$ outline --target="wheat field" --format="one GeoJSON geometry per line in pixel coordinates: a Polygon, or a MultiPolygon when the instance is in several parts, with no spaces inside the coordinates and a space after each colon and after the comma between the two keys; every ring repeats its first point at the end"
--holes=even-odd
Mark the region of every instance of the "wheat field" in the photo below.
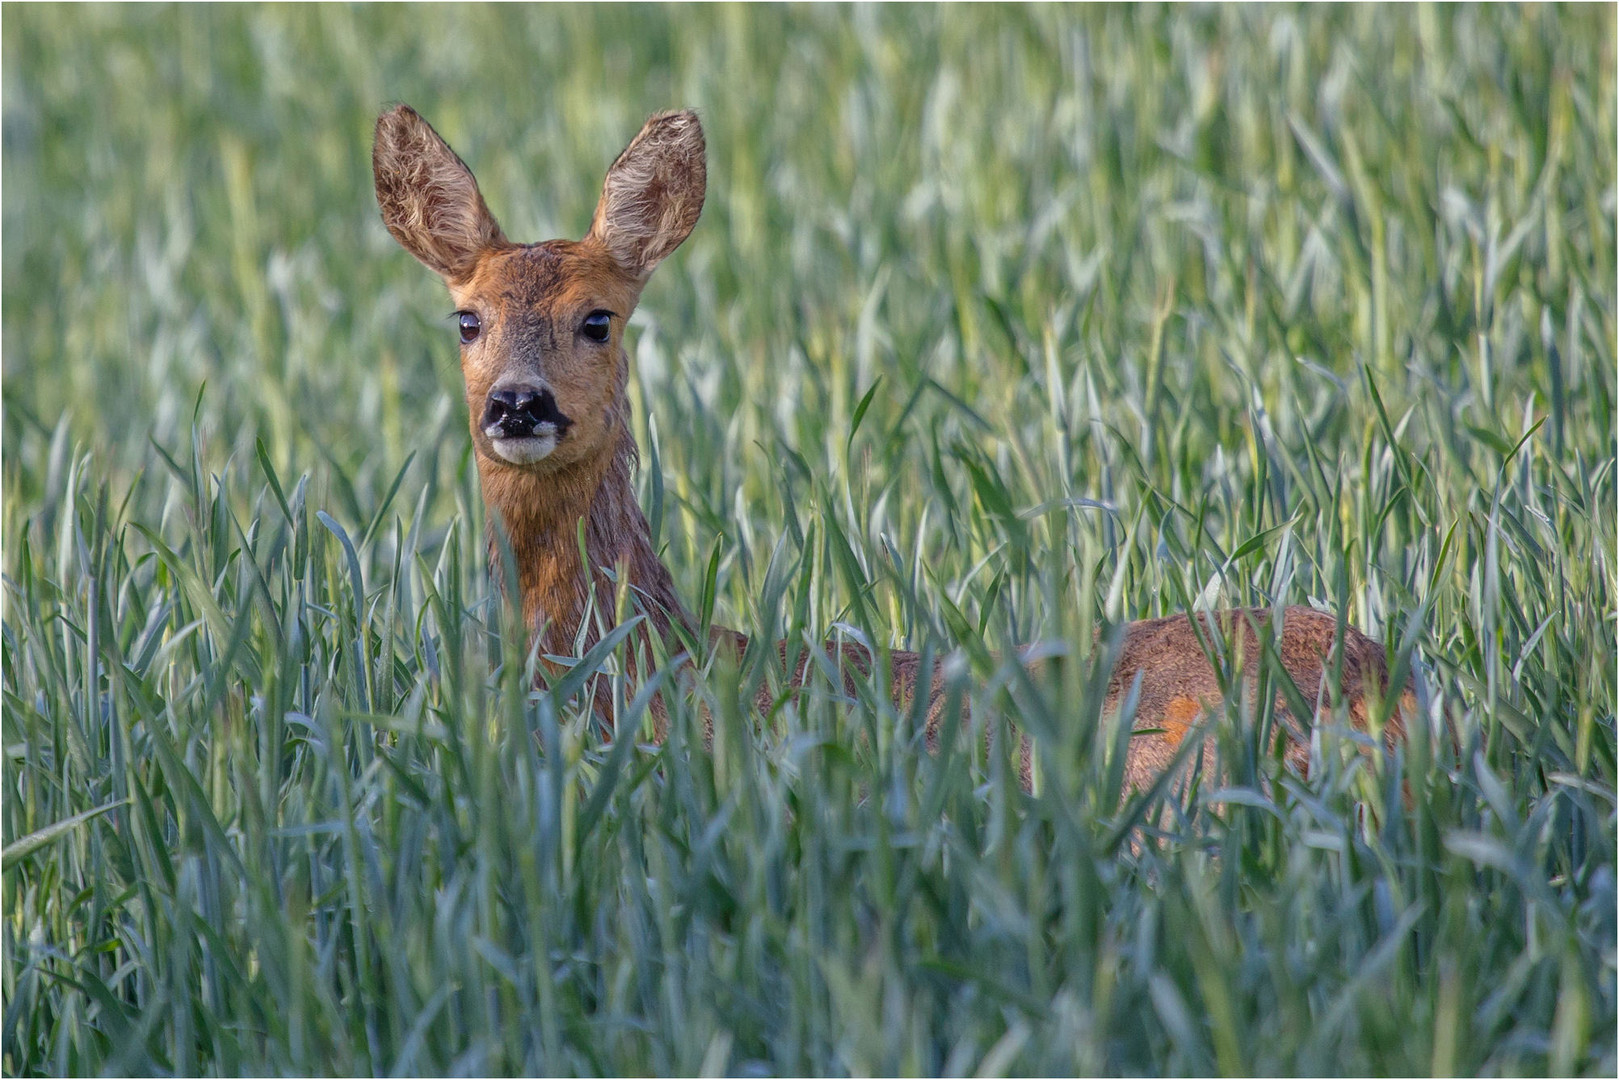
{"type": "Polygon", "coordinates": [[[1443,7],[7,6],[0,26],[3,121],[3,1072],[7,1074],[1615,1074],[1616,503],[1615,8],[1443,7]],[[448,295],[383,230],[370,189],[370,127],[389,101],[415,105],[470,163],[510,237],[582,236],[608,164],[652,111],[696,107],[708,133],[709,198],[695,233],[651,281],[628,333],[641,503],[692,612],[771,640],[857,640],[949,658],[969,718],[936,756],[874,677],[751,710],[765,667],[718,661],[668,689],[669,740],[631,738],[648,707],[611,640],[548,689],[490,581],[448,295]],[[1366,755],[1341,716],[1315,727],[1309,779],[1288,772],[1268,739],[1270,708],[1235,701],[1209,728],[1222,768],[1139,793],[1121,790],[1119,725],[1099,709],[1113,627],[1193,607],[1280,603],[1340,611],[1432,690],[1427,717],[1396,755],[1366,755]],[[589,716],[589,678],[623,695],[616,741],[589,716]],[[1011,724],[1032,736],[1038,777],[1025,793],[1005,749],[1011,724]],[[1070,658],[1035,679],[1000,658],[1029,643],[1070,658]]]}

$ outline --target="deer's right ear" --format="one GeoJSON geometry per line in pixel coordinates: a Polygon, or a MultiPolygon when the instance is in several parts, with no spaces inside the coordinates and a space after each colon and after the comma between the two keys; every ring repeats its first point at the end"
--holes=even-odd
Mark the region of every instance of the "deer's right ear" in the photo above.
{"type": "Polygon", "coordinates": [[[376,125],[373,160],[376,195],[385,225],[397,241],[416,258],[453,284],[471,275],[482,252],[508,244],[484,202],[472,172],[424,119],[408,106],[398,105],[380,116],[376,125]]]}

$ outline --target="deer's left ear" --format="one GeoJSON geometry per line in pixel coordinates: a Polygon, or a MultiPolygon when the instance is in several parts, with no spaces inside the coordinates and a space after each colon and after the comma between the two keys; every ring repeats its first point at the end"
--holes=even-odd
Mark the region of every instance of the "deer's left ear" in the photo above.
{"type": "Polygon", "coordinates": [[[706,190],[705,142],[700,123],[694,111],[663,113],[649,119],[642,130],[609,169],[588,238],[603,245],[622,269],[642,280],[689,235],[700,214],[706,190]]]}

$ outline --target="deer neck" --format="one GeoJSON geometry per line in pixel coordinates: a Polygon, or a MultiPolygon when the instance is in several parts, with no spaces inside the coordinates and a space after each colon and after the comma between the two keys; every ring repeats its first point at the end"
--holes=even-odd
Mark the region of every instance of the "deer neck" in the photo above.
{"type": "Polygon", "coordinates": [[[490,520],[489,564],[498,586],[505,587],[497,522],[504,529],[516,566],[524,618],[532,633],[539,633],[541,651],[569,656],[595,642],[615,621],[617,588],[603,568],[627,577],[633,590],[630,613],[639,605],[660,634],[674,621],[687,622],[668,571],[651,546],[649,528],[635,498],[632,479],[638,457],[632,435],[621,422],[613,450],[545,476],[480,459],[480,476],[490,520]],[[584,555],[581,560],[580,521],[584,521],[584,555]]]}

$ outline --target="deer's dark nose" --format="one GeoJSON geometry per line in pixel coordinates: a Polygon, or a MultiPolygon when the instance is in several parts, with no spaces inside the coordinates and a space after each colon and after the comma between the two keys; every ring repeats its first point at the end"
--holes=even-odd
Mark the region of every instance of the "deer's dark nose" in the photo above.
{"type": "Polygon", "coordinates": [[[495,388],[488,396],[481,427],[492,438],[524,438],[544,435],[561,436],[572,421],[560,411],[551,390],[532,386],[495,388]],[[544,425],[550,425],[549,430],[542,430],[544,425]]]}

